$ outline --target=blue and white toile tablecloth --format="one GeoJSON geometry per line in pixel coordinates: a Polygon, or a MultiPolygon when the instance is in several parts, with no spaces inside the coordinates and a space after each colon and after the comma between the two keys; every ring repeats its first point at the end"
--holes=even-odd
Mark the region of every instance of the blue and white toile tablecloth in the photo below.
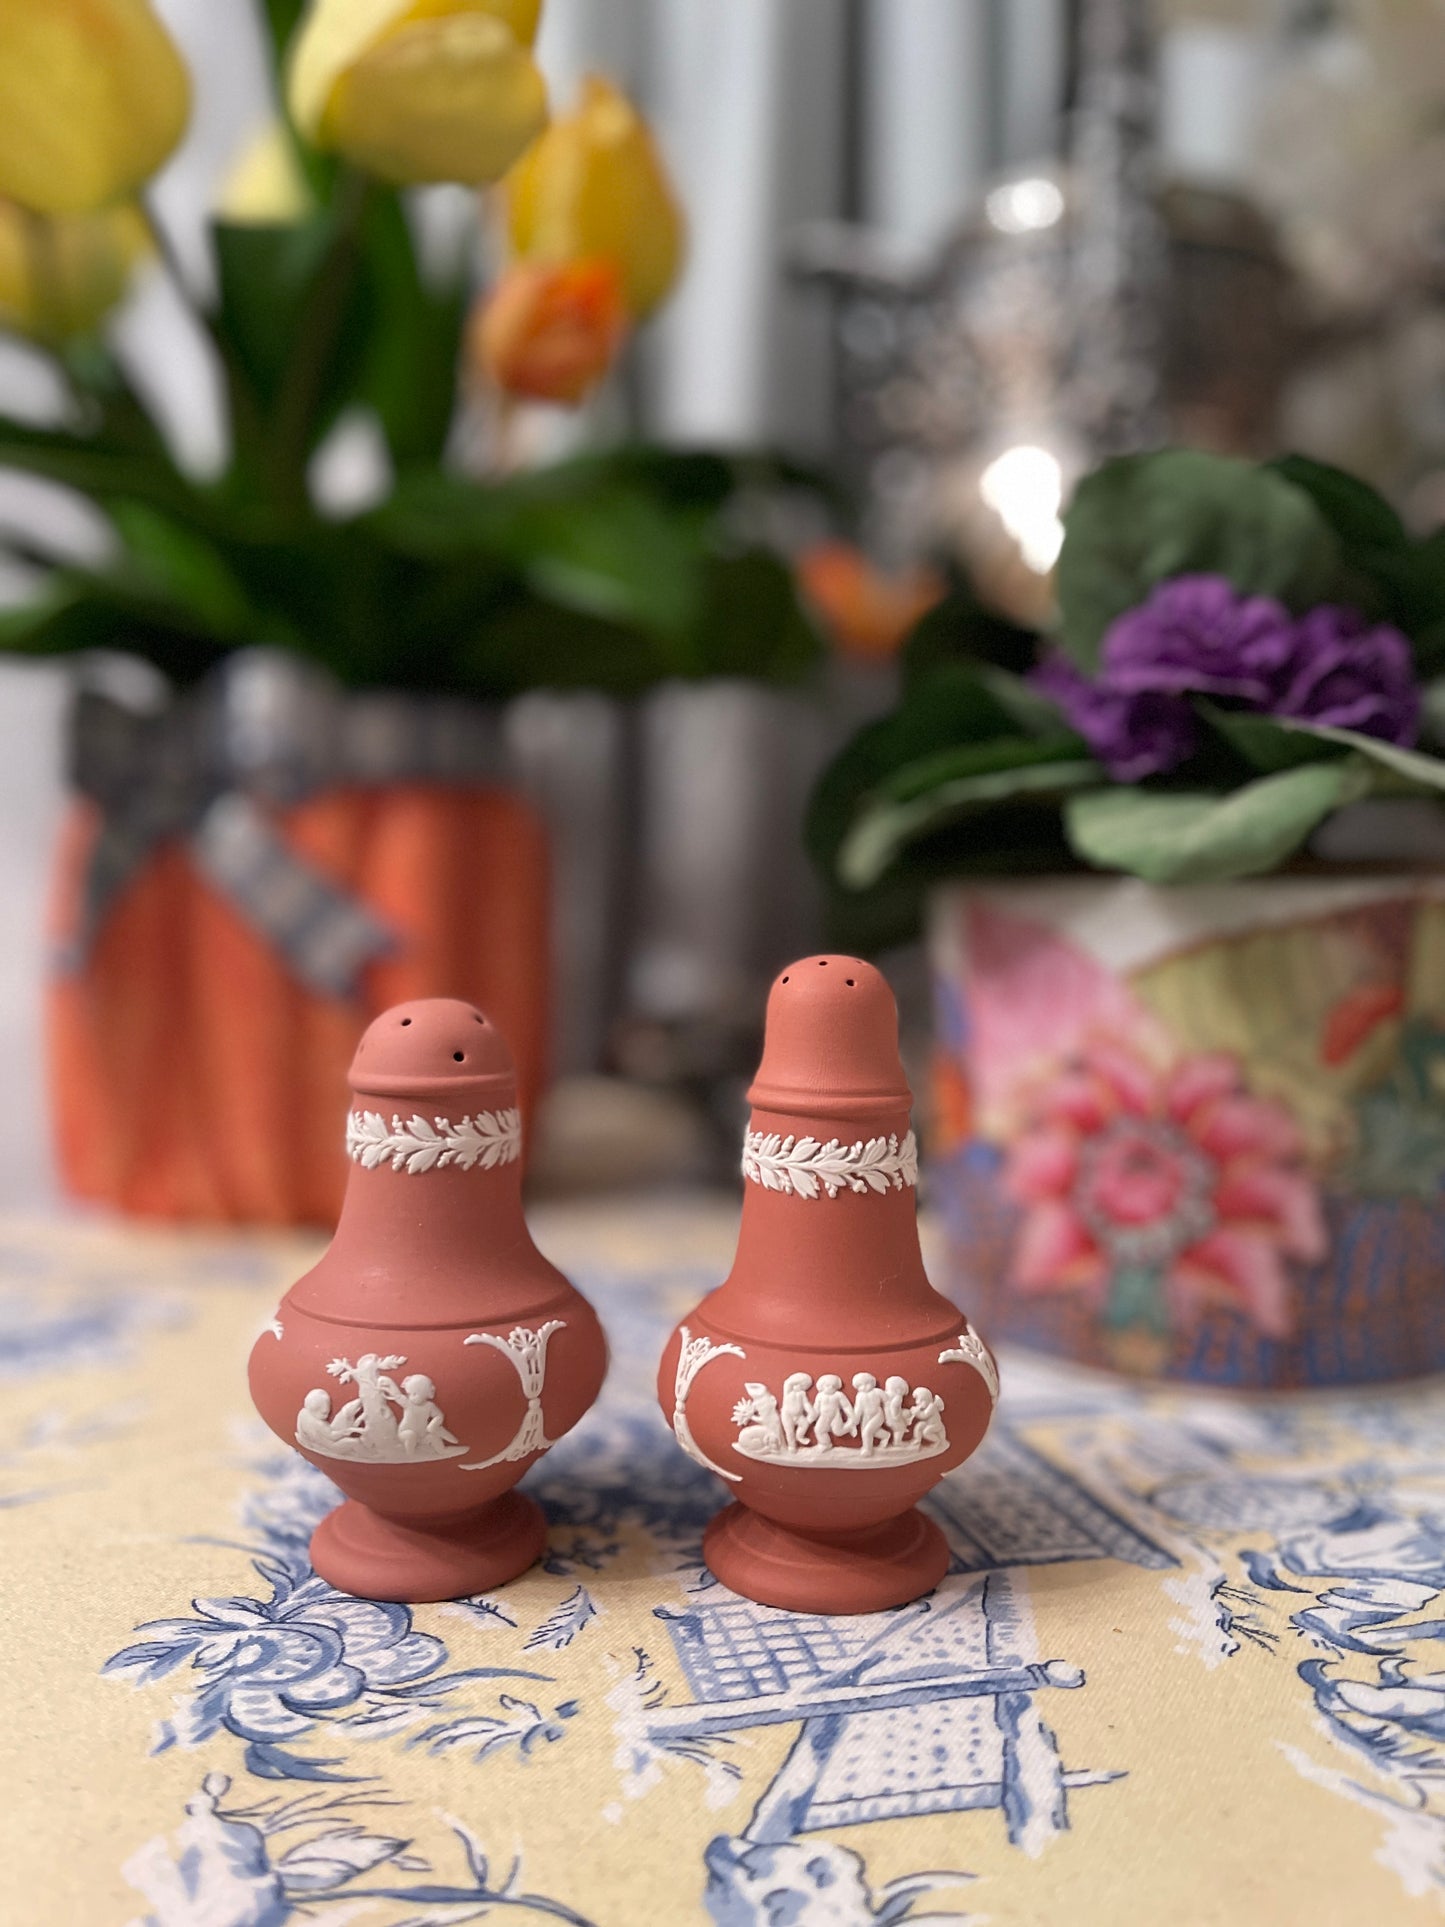
{"type": "Polygon", "coordinates": [[[1,1917],[21,1927],[275,1927],[308,1921],[401,1927],[551,1919],[600,1927],[874,1927],[877,1922],[1403,1923],[1439,1918],[1445,1898],[1445,1387],[1264,1402],[1138,1390],[1003,1355],[1005,1394],[989,1444],[930,1501],[955,1553],[945,1584],[918,1605],[863,1619],[802,1618],[752,1606],[713,1583],[700,1560],[700,1531],[723,1493],[675,1447],[652,1398],[653,1367],[667,1327],[727,1269],[736,1219],[729,1202],[637,1200],[536,1213],[538,1241],[592,1295],[612,1334],[614,1366],[600,1406],[529,1478],[553,1523],[546,1563],[497,1595],[410,1610],[337,1595],[309,1571],[307,1537],[334,1491],[250,1414],[243,1372],[250,1340],[313,1251],[303,1243],[0,1221],[0,1477],[6,1726],[1,1917]]]}

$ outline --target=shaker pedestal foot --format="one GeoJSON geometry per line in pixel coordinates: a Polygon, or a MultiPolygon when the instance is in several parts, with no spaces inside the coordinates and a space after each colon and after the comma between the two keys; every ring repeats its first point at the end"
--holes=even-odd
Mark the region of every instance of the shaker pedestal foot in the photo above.
{"type": "Polygon", "coordinates": [[[704,1533],[705,1561],[715,1577],[730,1589],[759,1603],[810,1613],[860,1613],[878,1611],[908,1603],[934,1588],[948,1571],[949,1551],[940,1529],[915,1509],[878,1525],[829,1534],[800,1533],[786,1528],[736,1502],[714,1517],[704,1533]]]}
{"type": "Polygon", "coordinates": [[[312,1537],[310,1551],[315,1571],[335,1588],[358,1597],[412,1604],[449,1600],[493,1589],[520,1575],[543,1554],[547,1526],[538,1504],[528,1496],[512,1491],[460,1519],[415,1528],[383,1517],[350,1500],[323,1518],[312,1537]]]}

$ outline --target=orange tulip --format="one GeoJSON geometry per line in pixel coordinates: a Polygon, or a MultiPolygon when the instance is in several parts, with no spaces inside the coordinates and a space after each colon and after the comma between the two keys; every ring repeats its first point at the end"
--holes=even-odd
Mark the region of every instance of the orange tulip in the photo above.
{"type": "Polygon", "coordinates": [[[842,654],[865,660],[883,660],[895,654],[916,622],[944,596],[946,586],[935,570],[920,566],[899,574],[885,574],[853,545],[838,541],[818,543],[798,556],[796,571],[800,588],[829,639],[842,654]]]}
{"type": "Polygon", "coordinates": [[[575,407],[610,370],[626,338],[628,319],[619,270],[609,258],[589,258],[560,263],[518,262],[506,269],[480,308],[473,324],[473,350],[476,359],[497,388],[518,397],[575,407]]]}

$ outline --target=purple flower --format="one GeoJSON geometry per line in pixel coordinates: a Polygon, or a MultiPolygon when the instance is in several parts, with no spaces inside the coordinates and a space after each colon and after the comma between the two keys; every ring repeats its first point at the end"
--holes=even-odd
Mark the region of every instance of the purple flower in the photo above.
{"type": "Polygon", "coordinates": [[[1272,714],[1350,729],[1408,747],[1416,742],[1421,722],[1421,699],[1409,643],[1403,634],[1389,625],[1368,626],[1365,618],[1352,609],[1324,604],[1308,612],[1294,625],[1291,651],[1266,706],[1272,714]]]}
{"type": "Polygon", "coordinates": [[[1127,783],[1172,769],[1195,751],[1199,725],[1185,697],[1148,690],[1138,693],[1124,693],[1101,682],[1090,681],[1064,656],[1055,652],[1036,669],[1029,680],[1059,706],[1070,726],[1081,736],[1116,781],[1127,783]]]}
{"type": "Polygon", "coordinates": [[[1117,782],[1132,782],[1176,768],[1199,748],[1198,725],[1189,697],[1204,695],[1245,710],[1350,729],[1408,747],[1417,740],[1421,718],[1421,700],[1409,640],[1393,626],[1372,626],[1355,610],[1323,604],[1297,619],[1271,597],[1242,595],[1222,576],[1200,574],[1175,577],[1155,587],[1143,604],[1117,618],[1105,634],[1097,679],[1088,679],[1061,655],[1050,656],[1034,673],[1033,681],[1056,705],[1117,782]]]}
{"type": "Polygon", "coordinates": [[[1208,574],[1178,576],[1155,587],[1145,602],[1116,619],[1105,636],[1101,657],[1101,680],[1118,692],[1210,695],[1241,700],[1253,708],[1270,708],[1282,668],[1290,657],[1295,623],[1283,605],[1268,596],[1243,596],[1222,576],[1208,574]]]}

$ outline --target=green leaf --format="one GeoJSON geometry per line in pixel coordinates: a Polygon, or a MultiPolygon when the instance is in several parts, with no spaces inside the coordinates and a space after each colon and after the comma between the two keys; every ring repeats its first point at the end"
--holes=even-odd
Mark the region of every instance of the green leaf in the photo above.
{"type": "Polygon", "coordinates": [[[581,479],[590,468],[598,481],[625,481],[647,491],[674,509],[699,511],[710,514],[721,509],[749,477],[750,470],[767,464],[749,464],[745,458],[734,458],[707,451],[677,450],[641,443],[576,458],[552,470],[559,481],[570,476],[581,479]]]}
{"type": "Polygon", "coordinates": [[[861,890],[880,882],[906,846],[921,837],[998,803],[1061,798],[1104,781],[1102,770],[1090,757],[1079,757],[1074,739],[1064,738],[1050,748],[1031,738],[1016,738],[941,752],[897,773],[886,788],[864,799],[836,854],[836,875],[845,888],[861,890]]]}
{"type": "Polygon", "coordinates": [[[500,698],[533,687],[593,688],[621,695],[638,693],[657,679],[659,667],[655,641],[637,629],[575,611],[559,611],[556,606],[536,596],[520,594],[493,609],[461,646],[457,663],[465,688],[500,698]]]}
{"type": "MultiPolygon", "coordinates": [[[[700,554],[690,531],[651,497],[620,488],[595,498],[580,511],[571,505],[538,504],[517,517],[503,546],[538,595],[590,616],[631,623],[679,639],[697,622],[701,606],[700,554]]],[[[680,673],[691,665],[680,656],[676,666],[680,673]]]]}
{"type": "Polygon", "coordinates": [[[457,371],[470,290],[460,281],[435,289],[423,279],[406,217],[396,197],[376,195],[367,204],[362,229],[362,295],[366,308],[366,343],[357,392],[376,410],[396,462],[439,462],[455,412],[457,371]]]}
{"type": "Polygon", "coordinates": [[[1413,638],[1417,670],[1428,677],[1445,669],[1445,526],[1425,539],[1410,546],[1406,552],[1381,558],[1376,563],[1376,574],[1383,586],[1389,612],[1393,620],[1413,638]]]}
{"type": "Polygon", "coordinates": [[[212,235],[218,270],[220,305],[215,320],[217,331],[264,413],[274,404],[296,348],[298,327],[309,292],[323,266],[334,238],[334,222],[324,210],[299,222],[278,225],[212,223],[212,235]]]}
{"type": "Polygon", "coordinates": [[[409,467],[398,474],[390,497],[361,521],[374,538],[399,551],[427,562],[454,559],[498,548],[504,541],[508,518],[517,499],[509,486],[485,488],[477,483],[430,467],[409,467]]]}
{"type": "Polygon", "coordinates": [[[897,772],[934,753],[1018,737],[1018,728],[1006,707],[991,693],[978,667],[957,663],[934,671],[927,681],[908,690],[899,709],[859,730],[827,768],[814,789],[805,817],[804,840],[817,869],[827,878],[836,875],[837,853],[863,800],[897,772]]]}
{"type": "Polygon", "coordinates": [[[1095,868],[1128,872],[1155,883],[1217,882],[1264,873],[1278,866],[1335,810],[1367,793],[1371,785],[1368,765],[1353,759],[1315,763],[1263,777],[1227,795],[1106,788],[1075,796],[1065,805],[1066,832],[1073,850],[1095,868]]]}
{"type": "Polygon", "coordinates": [[[1382,614],[1412,637],[1420,672],[1430,674],[1445,666],[1445,528],[1419,542],[1412,542],[1395,510],[1370,485],[1342,470],[1298,456],[1288,456],[1270,466],[1310,495],[1338,537],[1353,584],[1340,598],[1373,614],[1382,614]]]}
{"type": "Polygon", "coordinates": [[[1380,766],[1412,790],[1445,790],[1445,760],[1396,745],[1370,735],[1344,728],[1293,719],[1281,719],[1281,726],[1286,731],[1301,738],[1353,751],[1380,766]]]}
{"type": "Polygon", "coordinates": [[[902,657],[905,682],[910,684],[931,675],[937,668],[959,662],[992,664],[1019,675],[1034,663],[1038,652],[1038,636],[985,608],[967,586],[959,586],[920,618],[905,644],[902,657]]]}
{"type": "Polygon", "coordinates": [[[0,423],[0,468],[8,467],[47,478],[75,489],[103,505],[122,498],[146,501],[182,512],[198,510],[203,500],[163,456],[117,451],[102,440],[63,430],[37,428],[13,422],[0,423]]]}
{"type": "Polygon", "coordinates": [[[192,616],[205,632],[232,637],[241,642],[259,639],[256,613],[217,549],[200,536],[146,504],[131,502],[113,505],[110,515],[125,545],[136,578],[192,616]]]}
{"type": "Polygon", "coordinates": [[[757,678],[773,682],[800,681],[819,659],[823,649],[817,634],[799,606],[792,572],[778,556],[758,548],[705,557],[702,563],[700,612],[690,649],[697,674],[757,678]]]}
{"type": "Polygon", "coordinates": [[[701,617],[703,551],[696,525],[636,488],[603,482],[576,496],[558,496],[545,487],[526,485],[486,489],[424,470],[401,477],[391,500],[366,521],[383,540],[409,553],[436,558],[486,554],[509,565],[541,600],[607,622],[638,625],[672,641],[674,658],[659,673],[690,673],[696,666],[685,643],[701,617]]]}
{"type": "Polygon", "coordinates": [[[1326,743],[1290,727],[1286,720],[1255,712],[1225,710],[1210,702],[1196,698],[1194,707],[1209,726],[1225,739],[1255,771],[1270,773],[1329,758],[1330,750],[1326,743]]]}
{"type": "Polygon", "coordinates": [[[1272,460],[1267,467],[1310,497],[1338,539],[1347,556],[1386,552],[1404,552],[1410,542],[1400,517],[1382,495],[1362,479],[1336,467],[1295,453],[1272,460]]]}
{"type": "Polygon", "coordinates": [[[1062,645],[1085,672],[1096,671],[1103,636],[1116,617],[1143,602],[1154,585],[1183,572],[1222,574],[1242,592],[1275,596],[1296,611],[1328,598],[1340,575],[1341,555],[1337,538],[1309,495],[1276,472],[1238,459],[1189,450],[1173,449],[1111,460],[1080,483],[1065,518],[1066,534],[1057,573],[1062,645]]]}
{"type": "Polygon", "coordinates": [[[279,66],[306,6],[306,0],[264,0],[265,17],[276,59],[279,66]]]}
{"type": "Polygon", "coordinates": [[[98,650],[118,650],[141,656],[178,684],[192,683],[214,666],[232,644],[202,632],[184,612],[151,593],[145,586],[68,571],[53,575],[41,596],[18,607],[0,611],[0,649],[35,655],[75,654],[98,650]]]}

